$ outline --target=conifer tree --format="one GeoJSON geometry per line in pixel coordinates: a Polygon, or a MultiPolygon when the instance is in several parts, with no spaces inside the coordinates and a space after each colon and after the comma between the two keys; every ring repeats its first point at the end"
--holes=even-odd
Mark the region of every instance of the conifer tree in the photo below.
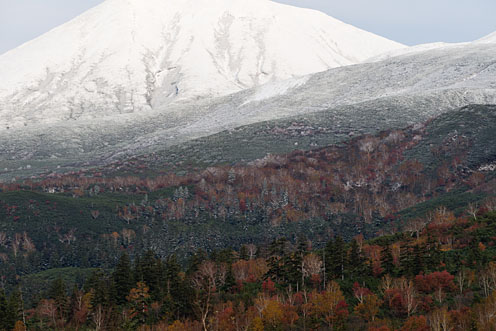
{"type": "Polygon", "coordinates": [[[192,296],[193,296],[192,289],[187,280],[183,279],[184,275],[178,262],[177,257],[173,254],[168,257],[165,262],[164,300],[163,311],[167,316],[173,316],[176,318],[187,316],[192,314],[191,308],[192,296]]]}
{"type": "Polygon", "coordinates": [[[297,244],[298,242],[297,248],[297,252],[304,255],[307,252],[309,244],[307,237],[303,234],[300,233],[298,236],[298,239],[297,244]]]}
{"type": "Polygon", "coordinates": [[[345,244],[342,238],[338,236],[334,241],[329,241],[326,247],[326,266],[328,279],[340,279],[344,280],[345,274],[345,270],[347,267],[347,253],[345,248],[345,244]]]}
{"type": "Polygon", "coordinates": [[[101,270],[95,270],[89,278],[84,287],[86,292],[93,292],[91,304],[94,308],[99,305],[104,306],[108,306],[113,303],[113,299],[117,296],[112,292],[115,287],[112,278],[109,279],[105,273],[101,270]]]}
{"type": "Polygon", "coordinates": [[[439,248],[439,243],[429,234],[428,233],[427,240],[427,241],[425,250],[426,254],[424,254],[424,268],[430,271],[434,271],[438,269],[438,267],[441,262],[441,252],[439,248]]]}
{"type": "Polygon", "coordinates": [[[146,252],[141,261],[142,279],[145,284],[149,287],[149,291],[150,295],[153,300],[158,300],[162,295],[162,289],[161,284],[163,284],[164,277],[164,273],[163,266],[161,260],[155,257],[155,253],[150,250],[146,252]]]}
{"type": "Polygon", "coordinates": [[[232,265],[228,265],[228,266],[224,283],[222,287],[222,291],[226,292],[230,292],[232,289],[236,284],[235,279],[233,274],[232,265]]]}
{"type": "Polygon", "coordinates": [[[12,324],[15,324],[15,322],[20,321],[24,321],[23,315],[24,316],[23,310],[24,312],[24,306],[22,298],[22,294],[20,290],[16,288],[11,294],[9,300],[9,310],[11,314],[11,320],[12,324]]]}
{"type": "Polygon", "coordinates": [[[286,266],[285,262],[286,258],[286,245],[287,241],[286,238],[281,238],[273,241],[269,248],[269,254],[268,265],[269,269],[267,273],[266,278],[270,278],[274,281],[279,282],[283,282],[286,278],[286,266]]]}
{"type": "Polygon", "coordinates": [[[142,268],[141,259],[139,255],[137,255],[134,262],[133,275],[133,279],[135,283],[143,281],[143,272],[142,268]]]}
{"type": "Polygon", "coordinates": [[[402,245],[400,249],[400,270],[403,274],[404,275],[408,275],[410,276],[414,274],[413,271],[413,262],[414,264],[413,257],[407,246],[402,245]]]}
{"type": "Polygon", "coordinates": [[[177,257],[174,254],[169,256],[166,260],[165,267],[165,293],[169,295],[174,295],[179,294],[177,290],[178,286],[181,281],[179,274],[181,271],[181,267],[177,261],[177,257]]]}
{"type": "Polygon", "coordinates": [[[422,247],[421,248],[418,244],[414,246],[413,251],[412,272],[413,276],[418,274],[424,270],[424,251],[422,247]]]}
{"type": "Polygon", "coordinates": [[[0,289],[0,330],[11,330],[14,326],[13,322],[14,318],[13,317],[13,313],[10,306],[4,291],[3,289],[0,289]]]}
{"type": "Polygon", "coordinates": [[[128,296],[130,291],[134,284],[133,275],[131,267],[131,262],[128,254],[125,251],[121,256],[118,262],[113,274],[113,278],[115,286],[116,298],[116,303],[119,305],[126,303],[127,301],[126,297],[128,296]]]}
{"type": "Polygon", "coordinates": [[[478,238],[476,237],[471,240],[470,244],[469,255],[469,261],[474,264],[473,265],[478,267],[483,266],[487,262],[484,255],[482,250],[480,249],[479,242],[480,242],[478,238]]]}
{"type": "Polygon", "coordinates": [[[303,255],[300,251],[296,251],[289,256],[284,258],[284,278],[288,284],[286,285],[291,285],[300,288],[304,287],[304,282],[302,268],[303,255]]]}
{"type": "Polygon", "coordinates": [[[364,259],[361,253],[360,253],[358,244],[355,239],[353,239],[350,244],[350,248],[348,260],[347,265],[348,263],[350,274],[354,277],[358,277],[362,276],[366,272],[365,268],[364,259]]]}
{"type": "Polygon", "coordinates": [[[59,313],[61,317],[65,316],[68,310],[67,289],[65,282],[59,277],[53,282],[49,291],[49,298],[54,300],[56,304],[59,313]]]}
{"type": "Polygon", "coordinates": [[[392,275],[394,270],[394,266],[392,253],[391,248],[390,246],[385,246],[381,253],[381,266],[383,270],[383,274],[388,274],[392,275]]]}

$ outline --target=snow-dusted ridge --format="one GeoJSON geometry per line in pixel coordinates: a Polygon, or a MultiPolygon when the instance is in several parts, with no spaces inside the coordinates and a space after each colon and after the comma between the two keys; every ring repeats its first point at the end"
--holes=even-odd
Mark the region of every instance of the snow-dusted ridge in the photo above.
{"type": "Polygon", "coordinates": [[[0,129],[94,118],[131,113],[139,114],[174,102],[222,96],[266,83],[322,71],[336,67],[358,63],[369,57],[405,46],[344,23],[317,11],[293,7],[266,0],[108,0],[84,14],[36,39],[0,56],[0,129]]]}
{"type": "Polygon", "coordinates": [[[475,41],[471,42],[454,43],[438,42],[423,44],[407,47],[400,48],[385,52],[367,59],[362,62],[363,63],[377,62],[391,58],[406,55],[411,55],[420,53],[432,50],[444,48],[456,48],[478,44],[489,44],[496,43],[496,31],[475,41]]]}

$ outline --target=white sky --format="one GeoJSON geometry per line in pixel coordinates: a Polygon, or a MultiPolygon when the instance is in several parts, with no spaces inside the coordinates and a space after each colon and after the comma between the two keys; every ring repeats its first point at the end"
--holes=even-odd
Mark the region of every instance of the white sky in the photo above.
{"type": "MultiPolygon", "coordinates": [[[[458,42],[474,40],[496,31],[496,0],[276,0],[280,2],[303,7],[318,9],[336,18],[361,28],[408,45],[440,41],[451,42],[458,42]]],[[[104,0],[0,0],[0,54],[40,35],[52,28],[65,22],[104,0]]]]}

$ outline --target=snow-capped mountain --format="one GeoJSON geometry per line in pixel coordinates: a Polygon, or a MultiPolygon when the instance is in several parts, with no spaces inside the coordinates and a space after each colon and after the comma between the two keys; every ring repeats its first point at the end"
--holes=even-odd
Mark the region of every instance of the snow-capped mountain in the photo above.
{"type": "Polygon", "coordinates": [[[107,0],[102,4],[38,38],[0,56],[0,130],[37,124],[139,112],[154,109],[173,102],[226,95],[269,82],[322,71],[336,67],[358,63],[369,57],[405,46],[351,26],[317,11],[288,6],[265,0],[107,0]]]}

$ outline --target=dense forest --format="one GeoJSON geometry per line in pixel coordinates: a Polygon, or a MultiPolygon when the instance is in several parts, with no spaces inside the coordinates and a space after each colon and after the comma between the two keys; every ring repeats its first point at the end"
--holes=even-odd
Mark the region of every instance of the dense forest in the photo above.
{"type": "Polygon", "coordinates": [[[495,330],[496,323],[496,205],[492,199],[476,210],[468,208],[466,216],[456,217],[445,208],[438,208],[428,219],[420,220],[407,232],[365,240],[361,234],[348,243],[339,237],[332,238],[323,249],[312,249],[312,242],[303,236],[294,244],[281,237],[266,246],[244,245],[237,251],[226,249],[209,253],[197,251],[183,267],[173,254],[162,260],[151,250],[141,255],[130,256],[125,249],[113,269],[107,270],[96,269],[79,283],[67,284],[60,278],[54,279],[49,288],[41,292],[31,306],[23,299],[23,286],[22,281],[10,295],[0,291],[0,328],[7,330],[83,330],[87,329],[196,330],[468,330],[495,330]]]}

